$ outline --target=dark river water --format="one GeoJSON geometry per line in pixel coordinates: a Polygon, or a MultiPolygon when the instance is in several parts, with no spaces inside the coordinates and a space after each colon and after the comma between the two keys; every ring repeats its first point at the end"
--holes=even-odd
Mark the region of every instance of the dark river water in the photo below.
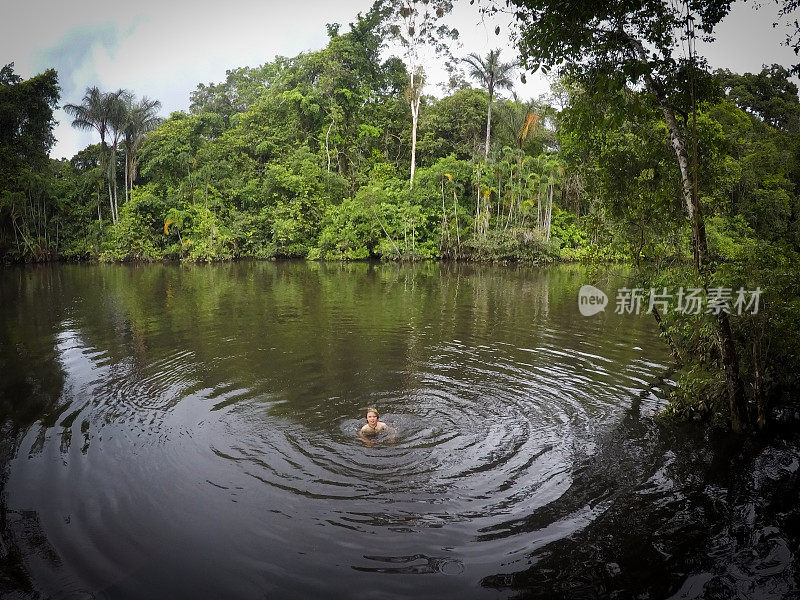
{"type": "Polygon", "coordinates": [[[672,386],[670,360],[650,316],[614,315],[612,293],[625,280],[578,267],[537,268],[374,264],[253,263],[206,266],[59,266],[0,270],[0,597],[23,598],[530,598],[800,598],[798,571],[800,445],[795,434],[748,443],[693,425],[671,425],[656,417],[672,386]],[[577,291],[584,283],[595,283],[612,297],[611,309],[588,318],[578,312],[577,291]],[[366,444],[356,435],[368,406],[376,406],[394,432],[366,444]]]}

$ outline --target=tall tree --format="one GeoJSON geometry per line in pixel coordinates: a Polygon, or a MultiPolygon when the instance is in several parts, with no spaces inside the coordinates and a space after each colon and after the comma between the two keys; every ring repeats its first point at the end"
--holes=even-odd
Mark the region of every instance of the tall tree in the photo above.
{"type": "MultiPolygon", "coordinates": [[[[117,215],[114,190],[115,184],[111,177],[115,177],[116,169],[105,140],[115,129],[113,125],[122,127],[123,121],[121,114],[124,110],[120,107],[122,90],[110,93],[102,93],[97,86],[90,86],[86,91],[82,100],[81,104],[65,104],[64,109],[67,114],[73,117],[72,126],[79,129],[97,131],[101,139],[101,167],[107,175],[110,209],[112,218],[116,223],[117,215]]],[[[119,138],[115,134],[115,139],[119,138]]]]}
{"type": "MultiPolygon", "coordinates": [[[[660,0],[614,0],[602,3],[585,0],[566,3],[555,0],[510,0],[520,27],[519,47],[525,64],[533,70],[561,67],[577,76],[590,79],[597,74],[605,74],[620,86],[642,84],[662,114],[681,175],[682,193],[691,224],[695,265],[701,273],[708,270],[707,239],[697,189],[697,175],[692,167],[687,139],[689,119],[678,120],[680,115],[693,113],[704,65],[693,50],[697,35],[710,42],[715,27],[729,12],[733,0],[683,0],[667,3],[660,0]],[[678,55],[679,49],[688,47],[688,56],[678,55]]],[[[728,316],[720,312],[718,323],[719,346],[726,377],[732,429],[740,430],[748,426],[746,403],[728,316]]]]}
{"type": "Polygon", "coordinates": [[[52,112],[58,102],[59,90],[57,74],[52,68],[25,81],[13,71],[14,63],[9,63],[0,70],[0,148],[3,167],[18,162],[46,162],[47,154],[55,141],[52,132],[54,124],[52,112]]]}
{"type": "Polygon", "coordinates": [[[800,105],[798,105],[798,87],[791,79],[791,72],[780,65],[774,64],[769,67],[765,66],[760,73],[746,73],[741,75],[732,73],[728,70],[719,70],[714,72],[722,86],[726,96],[742,109],[758,117],[763,121],[773,127],[791,133],[800,132],[800,105]]]}
{"type": "Polygon", "coordinates": [[[11,62],[0,69],[0,257],[10,252],[17,258],[45,259],[50,251],[48,228],[52,208],[46,193],[49,171],[48,153],[55,140],[52,133],[54,125],[53,112],[59,98],[57,72],[52,68],[25,81],[15,73],[11,62]],[[9,243],[13,236],[14,244],[9,243]]]}
{"type": "Polygon", "coordinates": [[[412,131],[410,187],[413,187],[416,164],[417,131],[424,79],[421,61],[423,50],[427,48],[433,49],[439,56],[449,56],[448,40],[457,39],[458,31],[442,23],[442,19],[452,11],[453,0],[401,0],[397,2],[386,0],[378,0],[377,5],[389,6],[388,20],[389,24],[388,33],[403,46],[407,71],[410,77],[406,98],[410,105],[412,114],[412,131]]]}
{"type": "Polygon", "coordinates": [[[147,133],[152,131],[161,124],[162,120],[157,114],[161,106],[160,101],[144,97],[136,102],[133,96],[126,96],[126,120],[123,135],[123,144],[125,155],[125,192],[127,201],[129,192],[132,188],[137,175],[138,152],[147,133]]]}
{"type": "Polygon", "coordinates": [[[111,135],[109,166],[109,178],[113,195],[113,209],[115,222],[119,217],[118,189],[117,172],[117,150],[120,143],[123,139],[128,120],[128,107],[132,101],[133,95],[126,90],[120,89],[114,92],[107,93],[107,111],[109,131],[111,135]]]}
{"type": "Polygon", "coordinates": [[[469,76],[479,81],[489,94],[486,129],[485,159],[489,158],[492,106],[495,90],[504,89],[510,89],[513,85],[512,77],[515,67],[514,63],[500,63],[500,49],[490,50],[485,58],[475,53],[471,53],[463,60],[469,67],[469,76]]]}

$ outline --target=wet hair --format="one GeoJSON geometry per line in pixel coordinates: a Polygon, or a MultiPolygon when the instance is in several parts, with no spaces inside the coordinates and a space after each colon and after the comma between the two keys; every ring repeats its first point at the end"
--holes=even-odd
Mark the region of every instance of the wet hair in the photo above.
{"type": "Polygon", "coordinates": [[[377,417],[379,417],[379,414],[376,408],[372,407],[368,407],[366,411],[366,413],[367,415],[374,412],[377,417]]]}

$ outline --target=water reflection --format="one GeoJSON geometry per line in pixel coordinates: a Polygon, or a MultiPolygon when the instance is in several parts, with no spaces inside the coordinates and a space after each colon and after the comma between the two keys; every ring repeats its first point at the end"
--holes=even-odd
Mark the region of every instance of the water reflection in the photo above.
{"type": "Polygon", "coordinates": [[[557,518],[550,511],[568,514],[576,507],[597,502],[601,511],[577,535],[561,538],[527,555],[528,567],[486,577],[480,583],[490,589],[515,590],[527,598],[661,597],[680,598],[786,598],[797,595],[796,567],[798,542],[797,509],[789,506],[788,497],[796,498],[800,487],[797,434],[762,447],[747,445],[742,453],[739,440],[688,428],[673,430],[641,421],[632,431],[626,427],[610,431],[598,444],[598,453],[576,458],[576,483],[549,508],[519,521],[519,527],[533,532],[557,518]]]}
{"type": "MultiPolygon", "coordinates": [[[[265,596],[352,595],[352,591],[427,597],[536,593],[540,578],[565,594],[653,588],[661,595],[713,585],[716,579],[667,557],[700,552],[698,532],[708,529],[700,514],[681,511],[697,497],[714,507],[728,500],[692,469],[713,455],[706,440],[667,435],[650,420],[670,384],[667,357],[649,319],[604,314],[581,318],[574,298],[589,276],[580,266],[549,269],[379,264],[242,263],[216,266],[66,266],[0,272],[0,295],[6,308],[0,326],[0,459],[2,491],[0,498],[0,586],[26,596],[89,592],[100,598],[179,596],[246,598],[265,596]],[[373,404],[399,433],[392,444],[363,445],[356,436],[365,408],[373,404]],[[630,578],[630,564],[640,553],[647,568],[670,572],[661,579],[630,578]],[[650,551],[637,537],[654,525],[650,551]],[[570,587],[575,572],[587,585],[570,587]],[[574,568],[573,551],[586,568],[574,568]],[[641,525],[627,513],[643,515],[641,525]]],[[[791,544],[778,523],[750,539],[766,558],[746,577],[781,578],[781,565],[792,564],[791,544]]],[[[720,556],[729,550],[723,533],[714,547],[720,556]]]]}
{"type": "Polygon", "coordinates": [[[463,563],[459,560],[446,557],[432,557],[419,554],[408,556],[363,556],[366,560],[384,564],[385,566],[370,567],[362,566],[352,566],[355,571],[395,574],[432,574],[436,573],[451,574],[461,574],[464,570],[463,563]]]}

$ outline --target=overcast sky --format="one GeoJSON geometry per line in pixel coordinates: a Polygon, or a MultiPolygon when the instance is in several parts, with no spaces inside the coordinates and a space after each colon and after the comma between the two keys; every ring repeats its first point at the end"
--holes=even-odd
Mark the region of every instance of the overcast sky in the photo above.
{"type": "MultiPolygon", "coordinates": [[[[276,54],[289,56],[323,47],[327,40],[325,23],[343,23],[342,32],[358,12],[366,12],[373,0],[362,0],[273,2],[269,0],[227,0],[223,2],[176,0],[141,0],[128,3],[93,0],[54,3],[50,0],[1,1],[3,18],[0,22],[0,63],[15,62],[15,72],[26,78],[53,66],[57,69],[62,90],[61,103],[79,103],[87,86],[96,85],[105,90],[121,88],[162,101],[164,117],[174,110],[188,110],[190,93],[197,84],[224,81],[226,69],[244,66],[257,66],[273,59],[276,54]]],[[[757,12],[752,3],[738,4],[720,27],[715,45],[700,49],[714,67],[724,67],[739,72],[758,71],[764,63],[792,64],[796,59],[792,51],[781,45],[783,30],[772,28],[777,8],[769,2],[757,12]]],[[[454,53],[463,56],[470,52],[486,53],[490,48],[503,47],[503,58],[510,61],[516,54],[508,39],[508,19],[501,19],[502,35],[494,35],[495,22],[482,23],[477,8],[465,0],[457,0],[449,22],[461,32],[461,46],[454,53]]],[[[99,141],[96,135],[71,129],[69,118],[59,109],[55,134],[58,141],[50,155],[69,158],[87,145],[99,141]]],[[[525,98],[539,96],[549,90],[545,79],[529,76],[527,85],[518,84],[516,92],[525,98]]],[[[429,67],[431,79],[437,80],[436,61],[429,67]]],[[[425,91],[436,92],[434,84],[425,91]]]]}

